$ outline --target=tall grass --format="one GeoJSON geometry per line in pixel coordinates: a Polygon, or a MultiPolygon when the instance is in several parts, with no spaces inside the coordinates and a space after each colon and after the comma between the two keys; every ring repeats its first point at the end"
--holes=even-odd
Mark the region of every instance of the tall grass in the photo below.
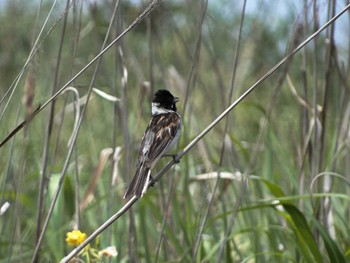
{"type": "Polygon", "coordinates": [[[85,262],[108,262],[107,256],[101,256],[104,248],[114,246],[119,254],[111,262],[349,262],[349,125],[349,11],[345,12],[323,30],[323,26],[348,5],[348,1],[284,1],[278,8],[267,1],[256,2],[256,9],[251,9],[248,2],[203,1],[148,3],[67,1],[63,3],[42,1],[17,5],[12,1],[6,2],[0,15],[2,25],[0,51],[2,59],[0,75],[0,207],[0,262],[57,262],[69,254],[85,262]],[[158,180],[142,199],[123,200],[122,196],[135,171],[134,165],[139,143],[150,116],[150,100],[154,91],[165,87],[182,99],[178,109],[184,121],[184,131],[176,150],[180,164],[162,157],[153,174],[158,180]],[[66,232],[77,229],[91,236],[75,250],[65,242],[66,232]],[[310,40],[309,44],[299,46],[306,39],[310,40]]]}

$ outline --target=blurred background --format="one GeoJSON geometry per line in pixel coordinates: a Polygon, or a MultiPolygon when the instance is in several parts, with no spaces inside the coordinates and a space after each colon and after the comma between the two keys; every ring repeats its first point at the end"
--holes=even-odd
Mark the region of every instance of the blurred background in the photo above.
{"type": "MultiPolygon", "coordinates": [[[[291,51],[349,4],[348,0],[337,1],[305,0],[265,1],[261,0],[245,1],[211,0],[207,1],[165,1],[103,54],[101,61],[80,72],[102,49],[124,31],[149,5],[150,1],[81,1],[39,1],[1,0],[0,8],[0,141],[4,140],[23,120],[28,119],[28,123],[0,148],[0,262],[57,262],[74,248],[66,240],[66,233],[74,229],[90,234],[126,203],[122,198],[127,186],[134,174],[138,148],[151,114],[150,102],[154,91],[165,88],[181,99],[178,109],[183,118],[184,131],[174,153],[183,149],[234,101],[291,51]],[[49,104],[32,119],[33,112],[52,98],[49,104]],[[72,140],[74,129],[78,130],[76,141],[72,140]],[[66,83],[69,88],[56,94],[66,83]]],[[[345,262],[350,260],[349,153],[349,132],[350,106],[349,101],[350,23],[348,11],[292,57],[262,83],[172,168],[161,179],[137,204],[97,238],[79,259],[85,262],[345,262]],[[97,254],[109,246],[114,246],[119,255],[111,258],[97,254]]],[[[154,169],[154,175],[171,159],[163,158],[154,169]]]]}

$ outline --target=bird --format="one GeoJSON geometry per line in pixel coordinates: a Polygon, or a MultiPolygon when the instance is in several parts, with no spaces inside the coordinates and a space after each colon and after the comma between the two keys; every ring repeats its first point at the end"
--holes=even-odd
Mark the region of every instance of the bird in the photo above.
{"type": "Polygon", "coordinates": [[[151,179],[151,171],[160,158],[166,154],[177,142],[181,134],[182,126],[182,120],[180,115],[177,111],[176,103],[179,101],[179,97],[174,97],[167,89],[160,89],[154,95],[151,105],[152,117],[144,133],[138,153],[138,158],[136,164],[136,172],[132,180],[127,189],[123,198],[126,199],[136,196],[138,198],[142,197],[146,192],[148,188],[148,185],[151,179]]]}

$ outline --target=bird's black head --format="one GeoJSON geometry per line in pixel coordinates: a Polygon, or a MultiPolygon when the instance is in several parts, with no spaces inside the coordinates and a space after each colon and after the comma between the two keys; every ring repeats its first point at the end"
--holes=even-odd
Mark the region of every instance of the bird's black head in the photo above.
{"type": "Polygon", "coordinates": [[[160,108],[169,109],[167,110],[177,111],[176,104],[179,100],[179,98],[175,97],[167,90],[158,90],[155,94],[153,99],[152,102],[156,104],[160,108]]]}

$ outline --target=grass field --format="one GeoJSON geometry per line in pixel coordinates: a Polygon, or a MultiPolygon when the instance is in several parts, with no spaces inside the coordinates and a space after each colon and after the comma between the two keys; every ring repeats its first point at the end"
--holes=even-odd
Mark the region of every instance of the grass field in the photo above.
{"type": "Polygon", "coordinates": [[[350,165],[350,91],[349,78],[350,66],[349,1],[253,1],[125,1],[10,1],[2,1],[0,12],[0,239],[0,262],[59,262],[68,255],[78,262],[350,262],[350,165]],[[180,141],[173,151],[181,161],[174,165],[172,158],[162,158],[152,173],[160,179],[141,199],[124,200],[123,195],[134,174],[138,148],[151,114],[151,99],[154,91],[166,88],[179,98],[178,109],[183,119],[184,128],[180,141]],[[166,172],[157,175],[165,166],[166,172]]]}

